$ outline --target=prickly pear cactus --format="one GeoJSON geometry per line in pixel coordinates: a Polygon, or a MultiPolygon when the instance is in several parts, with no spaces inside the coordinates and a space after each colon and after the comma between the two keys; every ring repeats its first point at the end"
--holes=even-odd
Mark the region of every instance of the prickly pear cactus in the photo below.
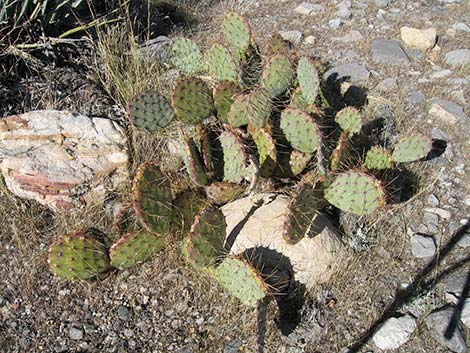
{"type": "Polygon", "coordinates": [[[197,147],[192,138],[188,138],[184,140],[185,150],[185,162],[188,173],[195,185],[200,186],[204,186],[209,183],[209,179],[206,173],[204,163],[200,153],[197,147]]]}
{"type": "Polygon", "coordinates": [[[169,180],[160,170],[157,166],[149,163],[144,163],[138,168],[133,181],[132,192],[133,199],[132,204],[137,218],[140,223],[147,231],[156,233],[162,235],[168,234],[170,230],[171,220],[173,215],[172,204],[173,199],[171,185],[169,180]]]}
{"type": "Polygon", "coordinates": [[[165,98],[160,93],[152,91],[145,91],[135,96],[129,103],[127,109],[130,119],[136,128],[153,132],[165,127],[173,120],[174,116],[173,110],[165,98]]]}
{"type": "Polygon", "coordinates": [[[284,54],[288,52],[288,46],[287,44],[279,33],[274,33],[268,40],[264,48],[264,53],[269,56],[271,55],[278,54],[284,54]]]}
{"type": "Polygon", "coordinates": [[[331,163],[330,168],[333,172],[334,171],[338,170],[341,166],[346,157],[347,148],[349,145],[349,130],[344,130],[341,134],[336,146],[331,156],[331,163]]]}
{"type": "Polygon", "coordinates": [[[310,116],[310,115],[298,109],[288,108],[281,112],[280,126],[290,144],[296,149],[305,153],[314,153],[317,149],[322,136],[318,125],[310,116]]]}
{"type": "Polygon", "coordinates": [[[392,154],[392,159],[396,162],[402,163],[403,162],[409,162],[416,161],[427,156],[432,149],[432,140],[428,137],[424,135],[420,134],[408,136],[402,138],[395,147],[392,154]]]}
{"type": "Polygon", "coordinates": [[[228,123],[227,115],[234,100],[234,96],[240,93],[241,89],[238,85],[232,82],[228,81],[223,81],[215,87],[213,92],[214,102],[215,107],[217,111],[217,115],[220,120],[224,123],[228,123]]]}
{"type": "Polygon", "coordinates": [[[109,255],[111,260],[111,265],[120,269],[127,269],[138,263],[144,262],[148,260],[156,253],[164,248],[166,244],[163,237],[147,231],[145,230],[139,230],[141,231],[130,232],[121,237],[116,243],[112,245],[109,251],[109,255]]]}
{"type": "Polygon", "coordinates": [[[361,130],[362,126],[362,118],[360,112],[356,108],[352,107],[346,107],[339,111],[336,115],[335,119],[342,129],[348,131],[352,135],[357,133],[361,130]]]}
{"type": "Polygon", "coordinates": [[[231,294],[237,298],[243,303],[252,307],[256,306],[257,302],[270,293],[267,286],[258,270],[253,267],[248,261],[236,256],[227,256],[216,268],[214,272],[215,277],[222,286],[231,294]]]}
{"type": "Polygon", "coordinates": [[[305,101],[310,105],[310,104],[314,105],[319,92],[320,86],[320,81],[318,71],[313,62],[307,58],[303,57],[299,59],[297,66],[297,77],[299,82],[300,90],[305,101]]]}
{"type": "Polygon", "coordinates": [[[306,235],[312,221],[315,215],[320,209],[324,207],[322,192],[311,185],[305,184],[300,186],[295,194],[289,203],[285,217],[283,236],[287,243],[294,244],[303,239],[306,235]]]}
{"type": "Polygon", "coordinates": [[[170,63],[177,69],[182,71],[186,73],[193,74],[199,72],[202,68],[202,64],[203,60],[201,51],[197,43],[190,39],[181,37],[172,40],[170,47],[170,63]]]}
{"type": "Polygon", "coordinates": [[[56,275],[66,279],[74,279],[84,280],[92,278],[101,273],[109,269],[110,265],[107,248],[101,242],[97,240],[92,231],[86,229],[86,231],[64,236],[52,244],[49,249],[49,256],[48,260],[51,272],[56,275]]]}
{"type": "Polygon", "coordinates": [[[266,124],[271,112],[271,100],[267,91],[263,88],[257,88],[245,94],[241,94],[234,97],[234,101],[230,108],[227,115],[227,119],[230,125],[234,127],[239,127],[250,123],[253,127],[260,128],[264,127],[266,124]]]}
{"type": "Polygon", "coordinates": [[[251,43],[251,31],[250,27],[248,23],[243,17],[238,14],[234,13],[228,13],[225,17],[223,24],[223,34],[225,41],[233,54],[237,62],[246,59],[246,52],[249,47],[251,43]]]}
{"type": "Polygon", "coordinates": [[[293,149],[290,155],[289,164],[292,175],[295,176],[299,175],[307,166],[309,162],[312,158],[312,154],[300,152],[300,151],[293,149]]]}
{"type": "Polygon", "coordinates": [[[386,169],[393,168],[394,164],[390,151],[386,149],[379,146],[373,146],[367,153],[364,163],[364,167],[370,170],[382,170],[386,169]]]}
{"type": "Polygon", "coordinates": [[[242,180],[245,174],[245,170],[247,167],[247,160],[245,148],[242,142],[238,136],[233,132],[228,130],[221,133],[219,139],[222,146],[224,158],[224,180],[229,182],[238,183],[242,180]]]}
{"type": "Polygon", "coordinates": [[[209,70],[214,77],[220,81],[229,81],[237,83],[240,82],[241,76],[241,66],[233,56],[227,47],[220,43],[214,43],[211,48],[207,51],[206,56],[206,60],[209,66],[209,70]]]}
{"type": "Polygon", "coordinates": [[[369,214],[385,204],[385,194],[384,189],[380,182],[373,176],[365,173],[352,171],[348,171],[338,175],[328,187],[324,191],[324,198],[330,203],[343,211],[358,215],[362,215],[369,214]]]}
{"type": "Polygon", "coordinates": [[[178,80],[175,84],[172,94],[172,105],[177,118],[179,120],[185,123],[192,124],[197,124],[209,117],[213,110],[213,103],[211,91],[209,87],[202,79],[194,77],[187,77],[178,80]]]}
{"type": "Polygon", "coordinates": [[[218,256],[222,255],[225,238],[226,226],[225,217],[221,211],[217,208],[209,207],[202,212],[195,220],[191,228],[188,241],[186,243],[186,254],[189,261],[198,267],[208,267],[214,265],[218,256]]]}
{"type": "Polygon", "coordinates": [[[260,84],[270,93],[271,97],[276,97],[280,95],[286,91],[292,84],[294,79],[294,74],[293,67],[291,62],[287,56],[283,54],[276,54],[269,59],[264,66],[260,84]]]}
{"type": "Polygon", "coordinates": [[[276,145],[275,141],[271,135],[267,131],[263,129],[253,129],[250,133],[256,145],[259,157],[259,164],[261,175],[265,177],[269,177],[274,171],[277,165],[277,160],[276,145]]]}

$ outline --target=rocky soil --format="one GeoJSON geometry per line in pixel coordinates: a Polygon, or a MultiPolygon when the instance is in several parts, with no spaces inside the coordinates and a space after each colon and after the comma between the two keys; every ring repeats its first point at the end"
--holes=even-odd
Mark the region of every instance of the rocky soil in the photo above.
{"type": "MultiPolygon", "coordinates": [[[[403,171],[402,203],[387,207],[371,219],[343,218],[344,240],[354,257],[353,263],[329,284],[311,290],[299,307],[299,323],[290,317],[291,328],[285,329],[286,314],[280,315],[274,302],[269,304],[264,352],[350,353],[355,352],[468,352],[470,343],[470,166],[470,141],[467,132],[470,127],[470,3],[464,0],[410,1],[389,0],[299,1],[288,0],[220,1],[199,10],[201,20],[195,36],[206,42],[214,36],[226,9],[232,9],[246,16],[261,47],[271,33],[279,32],[299,54],[318,57],[328,66],[323,78],[330,84],[338,85],[352,104],[363,105],[367,118],[378,123],[392,145],[402,133],[424,132],[435,138],[436,154],[428,161],[415,163],[403,171]]],[[[47,248],[58,234],[87,225],[106,225],[105,213],[95,210],[59,217],[32,201],[18,200],[2,188],[0,195],[0,215],[3,219],[0,240],[0,352],[203,352],[218,353],[253,352],[255,320],[252,310],[242,307],[208,279],[192,270],[180,257],[178,243],[150,262],[88,282],[72,283],[55,278],[47,271],[47,248]]],[[[118,121],[123,112],[100,89],[89,64],[79,67],[70,65],[56,69],[63,73],[76,70],[73,89],[65,84],[48,86],[54,97],[61,97],[53,107],[93,116],[97,114],[118,121]]],[[[36,83],[26,80],[0,82],[1,110],[3,116],[46,107],[43,89],[48,77],[43,75],[36,83]]],[[[53,82],[60,81],[60,74],[53,74],[53,82]]]]}

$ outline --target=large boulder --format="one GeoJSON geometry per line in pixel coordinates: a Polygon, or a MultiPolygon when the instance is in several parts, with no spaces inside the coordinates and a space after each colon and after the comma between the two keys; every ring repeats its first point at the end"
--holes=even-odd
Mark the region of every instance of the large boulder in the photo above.
{"type": "Polygon", "coordinates": [[[64,111],[42,110],[8,117],[0,121],[0,170],[7,188],[14,194],[22,198],[35,200],[54,210],[69,210],[80,205],[103,200],[109,192],[128,180],[126,138],[119,126],[111,120],[102,118],[93,118],[64,111]]]}
{"type": "Polygon", "coordinates": [[[227,243],[232,245],[230,251],[235,254],[242,254],[245,250],[258,247],[267,248],[283,255],[288,259],[292,267],[296,280],[305,285],[307,289],[328,281],[347,261],[347,251],[338,237],[337,230],[325,215],[318,213],[312,221],[308,234],[296,244],[287,244],[283,237],[283,225],[290,198],[283,195],[269,194],[258,194],[255,201],[249,197],[239,199],[223,206],[222,211],[226,217],[227,229],[227,243]]]}

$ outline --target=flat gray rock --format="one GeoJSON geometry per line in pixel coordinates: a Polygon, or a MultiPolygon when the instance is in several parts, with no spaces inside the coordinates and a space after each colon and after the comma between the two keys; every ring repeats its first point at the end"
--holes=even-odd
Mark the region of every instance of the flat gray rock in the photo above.
{"type": "Polygon", "coordinates": [[[334,78],[336,82],[345,80],[354,83],[364,83],[368,81],[370,76],[370,72],[363,66],[357,63],[348,63],[346,64],[342,64],[334,67],[329,70],[324,74],[323,78],[326,80],[334,78]]]}
{"type": "Polygon", "coordinates": [[[422,105],[426,102],[426,98],[424,94],[420,91],[411,91],[410,93],[409,91],[405,97],[405,103],[409,105],[422,105]]]}
{"type": "Polygon", "coordinates": [[[405,65],[407,66],[411,64],[410,59],[406,53],[397,41],[393,40],[385,39],[377,39],[372,42],[372,58],[374,62],[383,64],[400,65],[405,65]]]}
{"type": "Polygon", "coordinates": [[[453,352],[458,353],[467,353],[467,348],[466,343],[464,338],[462,332],[458,326],[456,328],[451,339],[445,338],[444,334],[450,322],[454,309],[451,307],[447,307],[432,313],[426,318],[425,323],[430,332],[431,336],[437,341],[441,344],[445,346],[453,352]]]}
{"type": "Polygon", "coordinates": [[[464,112],[463,108],[457,104],[453,102],[442,99],[435,98],[430,101],[429,115],[432,117],[442,121],[443,122],[453,124],[459,123],[465,125],[469,123],[469,119],[468,115],[464,112]]]}
{"type": "Polygon", "coordinates": [[[453,277],[449,278],[446,282],[446,291],[445,295],[447,300],[448,301],[452,303],[457,303],[459,299],[462,295],[462,292],[465,285],[466,280],[466,276],[456,276],[458,277],[453,277]]]}
{"type": "Polygon", "coordinates": [[[470,49],[458,49],[452,51],[445,54],[445,63],[451,66],[463,66],[470,65],[470,49]]]}
{"type": "Polygon", "coordinates": [[[394,90],[398,87],[397,79],[393,77],[389,77],[391,78],[387,78],[380,82],[376,87],[377,90],[380,91],[385,92],[389,91],[394,90]]]}
{"type": "Polygon", "coordinates": [[[391,350],[396,349],[408,341],[411,335],[416,328],[417,324],[415,319],[409,315],[398,318],[390,318],[385,321],[372,336],[372,339],[375,345],[382,350],[391,350]]]}
{"type": "Polygon", "coordinates": [[[421,258],[431,257],[435,255],[436,251],[436,246],[433,238],[429,236],[419,235],[421,234],[416,234],[411,237],[412,253],[414,257],[421,258]]]}

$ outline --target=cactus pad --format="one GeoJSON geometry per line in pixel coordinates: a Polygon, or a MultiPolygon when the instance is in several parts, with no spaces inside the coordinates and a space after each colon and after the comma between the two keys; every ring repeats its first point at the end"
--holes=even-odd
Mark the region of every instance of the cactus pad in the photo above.
{"type": "Polygon", "coordinates": [[[256,306],[257,302],[265,297],[269,293],[268,288],[263,279],[259,271],[254,268],[250,263],[243,259],[234,256],[225,258],[216,269],[214,273],[215,277],[222,286],[232,295],[239,299],[243,303],[252,307],[256,306]]]}
{"type": "Polygon", "coordinates": [[[319,127],[308,114],[298,109],[288,108],[281,112],[280,126],[286,137],[292,146],[294,148],[305,153],[312,153],[317,150],[321,137],[321,133],[319,127]]]}
{"type": "Polygon", "coordinates": [[[188,138],[184,140],[185,150],[185,159],[184,159],[187,169],[189,175],[194,184],[198,186],[203,186],[209,184],[209,179],[206,173],[203,160],[199,151],[197,147],[192,138],[188,138]]]}
{"type": "Polygon", "coordinates": [[[330,203],[343,211],[358,215],[362,215],[369,214],[385,204],[385,193],[380,181],[373,176],[365,173],[359,172],[349,171],[338,175],[334,180],[324,191],[325,199],[330,203]]]}
{"type": "Polygon", "coordinates": [[[239,183],[243,179],[247,165],[247,160],[245,148],[241,140],[234,132],[227,130],[222,133],[219,137],[222,146],[224,158],[224,181],[239,183]]]}
{"type": "Polygon", "coordinates": [[[392,168],[394,164],[390,151],[381,147],[377,146],[373,146],[367,153],[364,163],[364,167],[370,170],[380,170],[392,168]]]}
{"type": "Polygon", "coordinates": [[[305,99],[303,96],[302,92],[299,87],[295,89],[291,96],[290,102],[290,106],[293,108],[299,109],[309,113],[317,116],[321,116],[322,114],[321,110],[316,106],[313,104],[309,104],[305,99]]]}
{"type": "Polygon", "coordinates": [[[91,231],[87,231],[65,236],[52,244],[49,249],[49,256],[48,260],[51,272],[56,275],[66,279],[79,279],[83,280],[91,278],[107,270],[110,266],[108,252],[105,246],[99,241],[96,238],[91,231]]]}
{"type": "Polygon", "coordinates": [[[170,48],[170,63],[177,69],[182,71],[186,73],[192,74],[200,71],[202,67],[202,56],[201,51],[197,43],[190,39],[181,37],[172,40],[170,48]]]}
{"type": "Polygon", "coordinates": [[[291,153],[289,162],[290,168],[291,171],[293,176],[296,176],[302,172],[307,166],[312,157],[312,154],[300,152],[300,151],[294,149],[291,153]]]}
{"type": "Polygon", "coordinates": [[[265,177],[270,176],[276,168],[277,161],[276,146],[275,141],[269,133],[263,129],[255,130],[250,132],[253,139],[257,147],[258,153],[259,158],[258,159],[261,175],[265,177]]]}
{"type": "Polygon", "coordinates": [[[122,269],[126,269],[138,263],[147,261],[153,255],[165,247],[165,243],[164,238],[148,231],[144,230],[133,232],[129,232],[122,237],[110,248],[109,253],[112,265],[117,268],[122,269]]]}
{"type": "Polygon", "coordinates": [[[175,85],[172,94],[172,105],[177,118],[179,120],[185,123],[192,124],[197,124],[212,114],[213,106],[211,91],[206,83],[201,79],[194,77],[187,77],[178,80],[175,85]]]}
{"type": "Polygon", "coordinates": [[[154,232],[162,235],[169,233],[173,211],[172,208],[172,202],[173,198],[172,194],[171,183],[167,177],[163,174],[157,166],[147,163],[140,165],[133,180],[132,191],[133,199],[132,203],[137,219],[144,228],[150,232],[154,232]]]}
{"type": "Polygon", "coordinates": [[[344,108],[337,113],[335,118],[336,122],[340,125],[341,129],[348,130],[351,135],[358,133],[362,127],[362,118],[360,112],[354,107],[349,106],[344,108]]]}
{"type": "Polygon", "coordinates": [[[428,137],[422,134],[417,134],[404,137],[399,141],[392,153],[392,157],[395,162],[409,162],[416,161],[422,158],[426,157],[432,148],[432,140],[428,137]]]}
{"type": "Polygon", "coordinates": [[[287,56],[283,54],[276,54],[269,59],[263,68],[263,72],[261,78],[260,85],[268,90],[269,94],[273,97],[278,96],[286,91],[290,87],[293,82],[294,78],[294,74],[293,67],[291,62],[287,56]]]}
{"type": "Polygon", "coordinates": [[[218,256],[222,254],[225,239],[226,227],[225,216],[218,208],[209,207],[202,212],[199,216],[197,216],[191,228],[188,241],[186,245],[186,254],[189,260],[197,266],[200,267],[207,267],[213,265],[218,256]]]}
{"type": "Polygon", "coordinates": [[[244,60],[245,58],[246,51],[250,45],[251,41],[251,31],[250,27],[248,23],[243,17],[238,14],[232,13],[228,13],[225,17],[223,24],[223,34],[225,41],[230,49],[234,56],[237,61],[244,60]]]}
{"type": "Polygon", "coordinates": [[[214,43],[211,48],[207,51],[206,56],[207,64],[209,65],[209,69],[212,75],[217,79],[221,81],[229,81],[237,83],[240,81],[241,75],[241,70],[240,66],[232,55],[227,47],[220,43],[214,43]]]}
{"type": "Polygon", "coordinates": [[[268,92],[263,88],[257,88],[246,94],[237,95],[228,113],[227,118],[230,124],[234,127],[245,125],[249,122],[251,125],[257,128],[261,128],[265,126],[271,112],[271,100],[268,92]]]}
{"type": "Polygon", "coordinates": [[[213,202],[217,204],[223,204],[233,200],[237,198],[243,194],[245,190],[244,186],[239,184],[226,182],[214,182],[209,185],[205,187],[205,190],[208,198],[213,202]]]}
{"type": "Polygon", "coordinates": [[[346,156],[347,146],[348,148],[349,142],[349,130],[344,130],[341,134],[336,146],[331,156],[331,170],[334,171],[338,170],[343,162],[346,156]]]}
{"type": "Polygon", "coordinates": [[[219,84],[215,87],[213,92],[214,102],[215,107],[217,111],[217,115],[220,120],[224,123],[228,123],[227,115],[234,100],[234,96],[240,92],[240,87],[236,84],[232,82],[228,81],[224,81],[219,84]]]}
{"type": "Polygon", "coordinates": [[[150,91],[146,91],[137,95],[129,102],[128,109],[128,114],[136,128],[146,130],[150,132],[153,132],[165,127],[173,120],[174,116],[173,110],[165,98],[157,92],[150,91]]]}
{"type": "Polygon", "coordinates": [[[309,58],[303,57],[298,61],[297,70],[297,76],[302,93],[305,100],[308,104],[314,104],[320,88],[320,81],[318,71],[313,62],[309,58]]]}
{"type": "Polygon", "coordinates": [[[287,211],[284,222],[284,227],[283,236],[287,243],[294,244],[304,238],[316,213],[324,206],[322,194],[319,190],[308,184],[304,184],[299,187],[296,193],[291,199],[287,208],[287,211]]]}
{"type": "Polygon", "coordinates": [[[267,55],[271,55],[281,53],[281,54],[286,53],[287,53],[288,49],[288,45],[287,44],[279,33],[275,33],[270,37],[266,43],[265,47],[264,52],[267,55]]]}

